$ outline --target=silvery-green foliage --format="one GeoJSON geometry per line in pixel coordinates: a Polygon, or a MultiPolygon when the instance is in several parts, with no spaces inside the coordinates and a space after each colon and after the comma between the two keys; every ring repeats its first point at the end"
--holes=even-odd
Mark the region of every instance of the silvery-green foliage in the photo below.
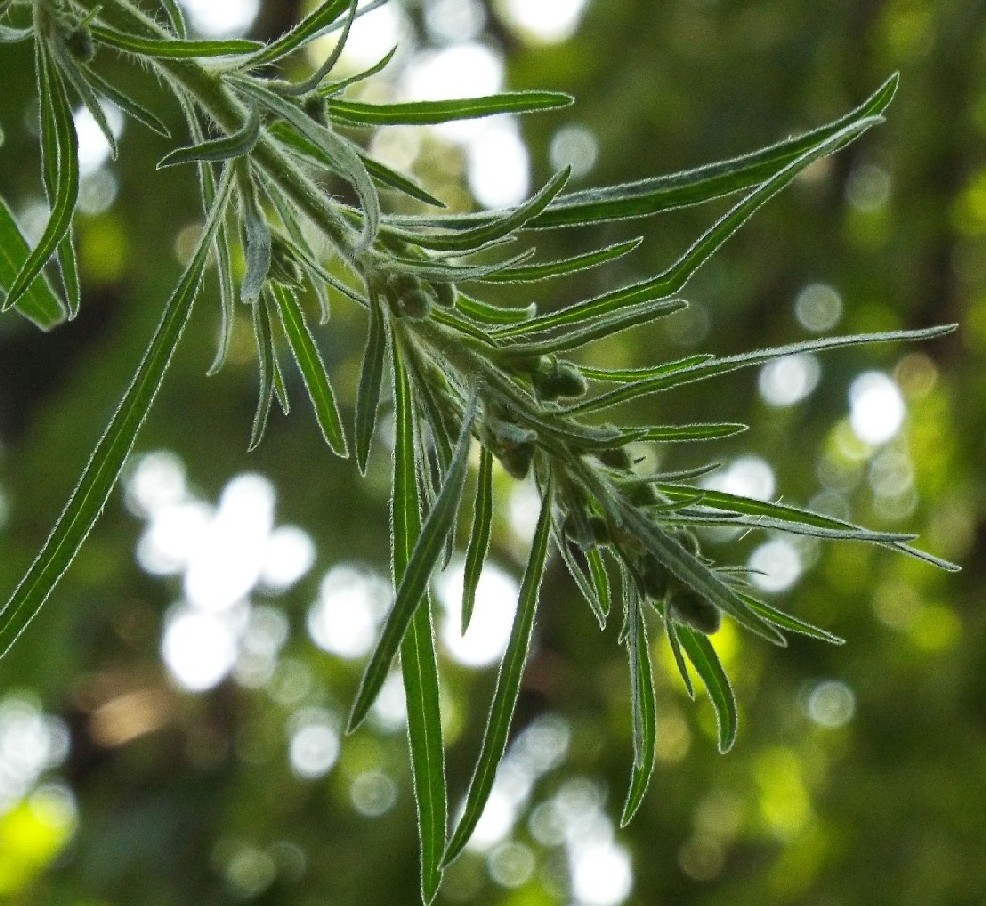
{"type": "Polygon", "coordinates": [[[693,532],[697,527],[731,525],[881,545],[948,570],[956,567],[911,546],[913,535],[876,532],[815,512],[703,488],[692,474],[642,474],[629,452],[631,444],[722,439],[745,429],[742,424],[705,422],[637,427],[593,423],[586,418],[624,402],[805,351],[936,337],[954,327],[835,337],[732,356],[696,355],[629,371],[577,363],[566,356],[603,338],[668,317],[687,306],[680,294],[696,270],[761,206],[817,160],[842,148],[880,121],[897,87],[893,76],[857,108],[833,123],[735,159],[629,184],[566,192],[568,170],[557,173],[526,202],[500,213],[393,216],[382,210],[378,189],[385,187],[427,204],[442,204],[414,180],[383,165],[336,127],[439,123],[502,113],[531,114],[567,106],[572,98],[554,91],[525,91],[452,101],[372,105],[345,97],[348,88],[385,68],[394,53],[359,75],[335,80],[334,67],[353,20],[384,0],[358,7],[356,0],[327,0],[276,42],[190,40],[177,3],[166,0],[155,19],[130,0],[13,2],[3,5],[0,42],[33,41],[45,187],[52,212],[37,244],[29,246],[5,202],[0,205],[0,284],[3,312],[13,308],[46,331],[77,312],[81,297],[71,225],[79,193],[78,145],[71,104],[84,104],[116,150],[100,101],[109,99],[136,122],[167,136],[162,120],[98,73],[101,55],[117,55],[153,71],[184,113],[189,133],[157,165],[197,170],[206,226],[134,377],[43,548],[0,613],[0,652],[9,648],[50,595],[90,531],[111,492],[182,336],[210,257],[219,267],[221,339],[212,371],[223,366],[236,304],[249,306],[256,339],[260,392],[249,445],[260,443],[273,400],[289,409],[278,349],[289,348],[330,452],[366,468],[386,382],[393,390],[392,560],[395,600],[351,711],[350,731],[364,719],[398,653],[403,671],[421,847],[421,898],[433,900],[445,868],[465,846],[484,808],[505,746],[532,636],[541,581],[552,549],[558,552],[602,627],[618,604],[629,665],[634,757],[622,821],[629,822],[643,800],[655,761],[657,720],[648,626],[662,626],[689,694],[695,671],[716,709],[720,750],[730,749],[738,729],[733,691],[710,640],[724,617],[781,646],[788,631],[839,644],[837,637],[755,598],[743,572],[708,560],[693,532]],[[515,479],[533,476],[543,501],[511,631],[463,813],[450,833],[429,583],[451,550],[474,445],[479,447],[477,490],[468,532],[461,624],[467,627],[491,537],[494,461],[515,479]],[[532,260],[533,250],[490,258],[505,242],[534,233],[652,215],[725,197],[737,199],[670,267],[655,276],[542,314],[520,300],[515,308],[483,301],[483,285],[540,282],[606,264],[634,251],[641,239],[597,248],[557,261],[532,260]],[[317,331],[327,319],[329,293],[366,311],[367,334],[349,438],[305,307],[310,296],[319,300],[317,331]],[[293,82],[281,77],[281,62],[316,38],[334,30],[341,36],[335,51],[309,77],[293,82]],[[313,226],[351,274],[345,282],[330,274],[307,239],[313,226]],[[360,204],[348,207],[324,190],[326,170],[350,186],[360,204]],[[244,274],[234,275],[235,246],[243,250],[244,274]],[[54,260],[61,286],[51,284],[45,266],[54,260]]]}

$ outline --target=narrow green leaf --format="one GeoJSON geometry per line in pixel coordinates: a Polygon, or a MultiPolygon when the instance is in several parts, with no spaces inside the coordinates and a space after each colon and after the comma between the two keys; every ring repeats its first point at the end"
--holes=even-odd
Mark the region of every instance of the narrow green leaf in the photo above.
{"type": "Polygon", "coordinates": [[[118,144],[105,112],[94,89],[83,73],[73,57],[63,52],[57,54],[55,59],[63,76],[68,80],[90,114],[99,129],[110,149],[111,159],[116,160],[118,156],[118,144]]]}
{"type": "Polygon", "coordinates": [[[569,324],[583,322],[590,318],[599,317],[641,302],[669,297],[680,291],[702,264],[766,202],[784,188],[810,163],[840,147],[879,121],[875,118],[867,118],[840,131],[796,158],[773,176],[749,193],[697,239],[673,265],[657,276],[539,317],[528,323],[523,331],[508,329],[500,332],[500,336],[508,336],[513,332],[528,335],[534,331],[542,331],[569,324]]]}
{"type": "Polygon", "coordinates": [[[632,240],[613,244],[598,250],[554,261],[538,263],[519,267],[511,267],[482,278],[483,283],[531,283],[569,275],[613,261],[635,250],[643,240],[641,236],[632,240]]]}
{"type": "Polygon", "coordinates": [[[91,25],[90,29],[93,37],[98,41],[122,51],[141,57],[164,59],[180,59],[235,56],[253,53],[264,46],[261,42],[242,39],[208,40],[187,40],[171,38],[147,38],[125,33],[103,26],[91,25]]]}
{"type": "MultiPolygon", "coordinates": [[[[56,57],[51,57],[47,63],[50,68],[47,80],[40,80],[40,118],[43,166],[43,182],[49,206],[53,208],[57,202],[60,170],[66,163],[62,156],[65,151],[60,141],[57,108],[60,102],[52,98],[50,92],[59,88],[51,82],[57,78],[56,57]]],[[[77,315],[81,305],[81,288],[72,227],[71,223],[55,249],[70,320],[77,315]]],[[[98,113],[97,123],[112,137],[105,115],[94,96],[91,101],[98,113]]],[[[78,79],[78,74],[70,62],[64,68],[78,79]]],[[[110,145],[115,155],[115,138],[110,145]]],[[[66,94],[64,106],[69,109],[66,94]]],[[[83,90],[89,90],[86,84],[83,90]]],[[[74,133],[74,121],[72,127],[74,133]]]]}
{"type": "Polygon", "coordinates": [[[585,365],[580,365],[580,371],[586,379],[604,382],[618,382],[637,381],[642,379],[661,376],[703,364],[716,357],[711,354],[698,354],[689,356],[670,362],[644,368],[622,369],[603,369],[585,365]]]}
{"type": "Polygon", "coordinates": [[[200,161],[220,162],[245,155],[251,151],[259,138],[260,130],[260,120],[259,111],[256,104],[251,102],[244,125],[238,130],[226,136],[197,143],[175,149],[160,159],[156,165],[158,170],[173,166],[200,161]]]}
{"type": "Polygon", "coordinates": [[[378,299],[371,299],[367,340],[364,352],[362,370],[357,392],[354,439],[356,460],[360,473],[365,474],[375,426],[381,391],[381,384],[387,345],[387,327],[381,303],[378,299]]]}
{"type": "Polygon", "coordinates": [[[621,827],[627,826],[639,809],[654,769],[656,756],[657,726],[656,699],[649,646],[642,606],[637,598],[629,624],[627,643],[630,671],[631,700],[633,720],[634,759],[630,785],[621,818],[621,827]]]}
{"type": "MultiPolygon", "coordinates": [[[[604,188],[591,188],[560,196],[543,212],[527,224],[527,228],[542,229],[573,226],[646,216],[686,206],[704,203],[757,185],[765,181],[788,163],[833,135],[863,119],[881,115],[889,104],[897,88],[898,77],[895,73],[859,107],[832,123],[749,154],[677,173],[604,188]]],[[[487,213],[471,215],[427,217],[418,221],[422,227],[453,227],[489,222],[493,217],[487,213]]],[[[410,224],[410,218],[395,218],[402,225],[410,224]]]]}
{"type": "Polygon", "coordinates": [[[240,80],[236,83],[249,92],[262,104],[292,127],[300,136],[316,146],[335,172],[351,183],[359,196],[362,206],[363,227],[360,250],[365,250],[372,244],[379,230],[381,213],[379,198],[374,184],[355,146],[345,138],[315,121],[296,103],[280,96],[253,80],[240,80]]]}
{"type": "MultiPolygon", "coordinates": [[[[408,717],[408,728],[421,854],[421,893],[424,904],[432,902],[441,879],[441,862],[446,840],[447,802],[438,674],[431,620],[430,601],[426,591],[426,601],[416,609],[401,645],[401,661],[408,717]]],[[[415,477],[414,409],[407,376],[398,346],[394,344],[392,354],[394,376],[395,430],[392,507],[392,549],[394,586],[400,587],[421,531],[420,503],[415,477]]]]}
{"type": "Polygon", "coordinates": [[[584,414],[598,411],[647,394],[722,375],[742,368],[761,365],[767,362],[790,355],[834,349],[869,343],[907,341],[931,339],[954,331],[958,325],[948,324],[920,330],[876,332],[863,334],[829,337],[719,358],[714,357],[692,365],[630,383],[570,407],[567,411],[572,414],[584,414]]]}
{"type": "Polygon", "coordinates": [[[675,442],[680,441],[718,439],[734,436],[748,430],[748,426],[738,423],[709,423],[707,424],[669,425],[653,426],[641,429],[636,439],[643,441],[675,442]]]}
{"type": "Polygon", "coordinates": [[[297,83],[292,83],[285,92],[297,96],[305,95],[315,90],[336,65],[343,51],[356,15],[359,0],[350,0],[349,6],[346,17],[342,22],[342,32],[328,57],[309,77],[297,83]]]}
{"type": "Polygon", "coordinates": [[[11,308],[29,288],[62,240],[68,234],[78,197],[79,184],[78,141],[67,96],[59,74],[50,57],[46,45],[36,41],[36,64],[38,68],[41,97],[42,123],[42,152],[46,161],[45,172],[53,179],[51,210],[50,216],[39,242],[28,256],[10,286],[2,310],[11,308]]]}
{"type": "Polygon", "coordinates": [[[515,324],[529,320],[535,315],[536,309],[533,303],[521,308],[493,305],[460,293],[456,299],[456,306],[465,314],[471,318],[484,324],[495,325],[515,324]]]}
{"type": "Polygon", "coordinates": [[[369,174],[379,182],[388,187],[399,191],[410,197],[430,205],[444,208],[445,204],[433,196],[415,181],[395,171],[378,161],[366,155],[361,153],[360,157],[369,174]]]}
{"type": "MultiPolygon", "coordinates": [[[[0,290],[5,292],[19,273],[30,253],[29,245],[23,236],[12,212],[4,199],[0,195],[0,290]]],[[[45,274],[41,272],[24,293],[16,304],[17,311],[43,330],[47,331],[65,321],[67,313],[63,303],[52,290],[45,274]]]]}
{"type": "MultiPolygon", "coordinates": [[[[679,299],[656,298],[603,313],[587,314],[583,317],[574,313],[572,319],[566,326],[578,325],[576,329],[545,339],[536,339],[526,343],[518,343],[509,347],[509,354],[524,357],[549,354],[573,350],[594,341],[611,337],[617,333],[649,323],[657,318],[666,317],[687,307],[685,300],[679,299]]],[[[536,320],[529,324],[535,325],[536,320]]]]}
{"type": "Polygon", "coordinates": [[[334,453],[342,457],[348,456],[348,448],[339,412],[326,368],[297,299],[291,291],[275,283],[272,290],[282,325],[315,411],[316,418],[326,441],[334,453]]]}
{"type": "Polygon", "coordinates": [[[492,475],[493,456],[485,446],[481,446],[473,520],[464,568],[463,590],[461,606],[461,630],[463,634],[467,631],[474,608],[476,592],[488,549],[491,535],[493,512],[493,492],[492,475]]]}
{"type": "Polygon", "coordinates": [[[232,174],[227,172],[224,176],[195,253],[167,305],[163,316],[123,400],[96,446],[79,482],[41,551],[0,613],[0,654],[6,652],[50,595],[61,576],[71,563],[104,507],[155,397],[190,314],[215,231],[222,217],[232,184],[232,174]]]}
{"type": "Polygon", "coordinates": [[[406,125],[433,125],[459,120],[480,118],[503,113],[520,114],[568,107],[574,102],[572,96],[563,93],[550,91],[519,91],[483,97],[387,104],[370,104],[347,100],[331,99],[328,103],[328,112],[331,117],[345,124],[361,126],[406,125]]]}
{"type": "Polygon", "coordinates": [[[245,271],[240,285],[240,300],[248,304],[255,304],[267,280],[271,263],[272,236],[268,222],[256,199],[251,179],[244,169],[240,167],[240,180],[244,242],[245,271]]]}
{"type": "Polygon", "coordinates": [[[340,93],[353,84],[371,77],[382,71],[390,62],[398,49],[397,44],[376,63],[369,67],[353,75],[339,81],[318,86],[317,92],[324,97],[331,97],[340,93]]]}
{"type": "Polygon", "coordinates": [[[845,643],[844,639],[828,631],[778,609],[742,591],[737,591],[739,597],[755,612],[765,619],[783,629],[799,633],[815,639],[837,645],[841,645],[845,643]]]}
{"type": "Polygon", "coordinates": [[[468,468],[468,453],[472,426],[476,411],[476,397],[474,393],[463,419],[462,427],[450,467],[447,471],[441,491],[426,519],[396,593],[395,601],[376,647],[364,672],[360,687],[350,715],[347,732],[351,732],[358,727],[378,694],[411,620],[425,596],[429,579],[443,547],[461,498],[464,483],[468,468]]]}
{"type": "Polygon", "coordinates": [[[555,538],[556,545],[568,570],[599,624],[601,630],[605,629],[607,618],[608,604],[604,609],[603,602],[599,599],[598,590],[594,584],[592,575],[586,573],[576,559],[572,544],[558,531],[555,538]]]}
{"type": "Polygon", "coordinates": [[[390,228],[385,231],[389,234],[424,248],[441,251],[469,251],[509,235],[546,207],[563,188],[569,177],[572,168],[567,167],[554,175],[542,189],[523,204],[486,225],[462,231],[438,234],[427,234],[404,231],[390,228]]]}
{"type": "Polygon", "coordinates": [[[707,636],[684,624],[678,624],[676,628],[682,647],[706,688],[715,711],[718,731],[718,748],[721,753],[728,752],[734,744],[737,731],[737,714],[735,698],[729,680],[722,667],[715,649],[707,636]]]}
{"type": "Polygon", "coordinates": [[[459,855],[471,836],[487,802],[495,777],[496,770],[505,751],[509,730],[519,693],[523,671],[530,646],[541,581],[545,570],[551,525],[552,489],[550,483],[545,491],[529,558],[520,589],[518,607],[505,653],[498,674],[489,716],[476,766],[470,784],[463,813],[451,837],[443,861],[446,866],[459,855]]]}
{"type": "Polygon", "coordinates": [[[173,31],[178,38],[183,39],[187,38],[187,28],[182,11],[176,0],[159,0],[167,15],[173,31]]]}
{"type": "Polygon", "coordinates": [[[695,691],[681,648],[681,644],[678,635],[679,623],[666,614],[664,602],[661,602],[660,608],[665,625],[670,647],[679,673],[683,681],[686,692],[690,699],[695,700],[695,691]]]}
{"type": "Polygon", "coordinates": [[[170,138],[170,132],[165,124],[154,114],[143,105],[104,79],[94,70],[87,66],[83,66],[86,80],[95,87],[97,91],[111,101],[127,115],[163,137],[170,138]]]}
{"type": "Polygon", "coordinates": [[[275,369],[270,324],[267,306],[259,298],[251,304],[253,327],[257,350],[259,382],[258,402],[251,430],[248,452],[254,450],[263,438],[274,394],[274,373],[275,369]]]}
{"type": "Polygon", "coordinates": [[[595,548],[590,548],[585,554],[602,619],[602,624],[601,628],[605,628],[606,619],[611,608],[611,593],[608,574],[601,552],[595,548]]]}
{"type": "Polygon", "coordinates": [[[300,48],[323,33],[345,12],[349,5],[349,0],[327,0],[286,33],[260,50],[246,61],[242,68],[246,70],[251,70],[276,61],[300,48]]]}

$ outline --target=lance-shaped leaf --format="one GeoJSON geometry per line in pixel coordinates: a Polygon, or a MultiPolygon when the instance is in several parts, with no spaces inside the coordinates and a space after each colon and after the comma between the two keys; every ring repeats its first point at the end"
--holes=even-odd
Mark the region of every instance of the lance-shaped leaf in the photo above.
{"type": "Polygon", "coordinates": [[[519,694],[521,681],[531,641],[540,587],[545,568],[551,527],[552,489],[550,484],[546,488],[528,562],[522,582],[517,609],[507,646],[499,670],[489,716],[476,766],[469,787],[463,812],[451,838],[443,862],[447,865],[459,855],[471,836],[487,802],[499,764],[505,751],[509,729],[519,694]]]}
{"type": "Polygon", "coordinates": [[[739,597],[755,612],[770,622],[783,629],[799,633],[814,639],[837,645],[841,645],[845,643],[844,639],[828,631],[778,609],[742,591],[738,591],[739,597]]]}
{"type": "MultiPolygon", "coordinates": [[[[543,212],[525,226],[531,229],[549,229],[647,216],[677,208],[704,203],[758,185],[803,153],[838,132],[867,117],[879,116],[886,110],[897,88],[898,76],[894,74],[863,104],[832,123],[749,154],[676,173],[614,186],[586,189],[560,196],[543,212]]],[[[492,214],[484,212],[470,215],[418,217],[418,222],[425,227],[473,226],[491,221],[492,214]]],[[[414,218],[394,218],[395,223],[408,226],[414,218]]]]}
{"type": "Polygon", "coordinates": [[[672,266],[657,276],[537,318],[521,327],[503,329],[498,336],[528,335],[566,325],[578,324],[644,301],[669,297],[682,289],[699,267],[767,201],[789,184],[809,164],[842,146],[878,122],[878,118],[867,118],[844,129],[802,154],[748,194],[696,240],[672,266]]]}
{"type": "Polygon", "coordinates": [[[671,442],[700,440],[719,439],[734,436],[747,430],[749,426],[739,423],[703,423],[699,424],[673,425],[662,425],[630,430],[635,434],[635,441],[648,441],[671,442]]]}
{"type": "Polygon", "coordinates": [[[295,103],[282,97],[253,80],[239,80],[237,84],[247,90],[262,104],[296,130],[299,135],[316,146],[337,173],[351,184],[359,196],[362,206],[363,228],[361,239],[361,249],[369,248],[378,233],[381,215],[379,198],[375,186],[366,169],[355,146],[346,139],[312,119],[295,103]]]}
{"type": "Polygon", "coordinates": [[[170,132],[165,124],[154,114],[143,105],[104,79],[94,70],[87,66],[82,66],[87,81],[94,86],[98,93],[109,99],[127,115],[163,137],[170,138],[170,132]]]}
{"type": "Polygon", "coordinates": [[[130,385],[104,434],[98,442],[77,486],[42,549],[0,613],[0,654],[5,653],[48,598],[61,576],[71,563],[104,507],[155,397],[190,314],[214,235],[228,200],[232,182],[231,173],[226,172],[220,185],[216,199],[192,259],[166,306],[164,314],[130,385]]]}
{"type": "Polygon", "coordinates": [[[617,259],[636,249],[643,240],[641,236],[632,240],[613,244],[597,250],[558,260],[504,269],[481,279],[483,283],[531,283],[573,274],[583,270],[601,265],[617,259]]]}
{"type": "Polygon", "coordinates": [[[607,599],[604,604],[599,595],[599,588],[594,583],[591,567],[588,563],[589,571],[588,575],[577,560],[571,544],[561,533],[556,533],[556,545],[568,570],[599,624],[601,630],[605,629],[609,607],[608,592],[608,583],[606,587],[607,599]]]}
{"type": "Polygon", "coordinates": [[[379,73],[391,62],[399,47],[396,45],[375,64],[355,74],[335,82],[328,83],[321,85],[317,88],[318,93],[324,97],[330,97],[340,93],[350,86],[358,82],[363,81],[379,73]]]}
{"type": "MultiPolygon", "coordinates": [[[[415,611],[401,645],[401,662],[408,718],[408,736],[411,756],[421,855],[421,890],[423,903],[428,904],[434,898],[442,876],[441,862],[446,841],[447,801],[438,673],[432,629],[430,603],[427,599],[415,611]]],[[[399,348],[395,342],[392,352],[394,378],[395,426],[392,508],[392,552],[394,585],[399,588],[410,563],[421,531],[420,503],[415,474],[414,410],[408,378],[399,348]]]]}
{"type": "Polygon", "coordinates": [[[715,649],[707,636],[684,624],[678,624],[676,629],[683,649],[705,686],[715,711],[718,731],[718,747],[720,752],[724,753],[730,750],[735,741],[737,729],[737,712],[734,694],[728,678],[722,667],[715,649]]]}
{"type": "Polygon", "coordinates": [[[567,107],[573,103],[573,98],[567,94],[551,91],[518,91],[482,97],[386,104],[370,104],[346,100],[333,99],[328,102],[328,112],[331,117],[343,123],[360,126],[409,125],[433,125],[459,120],[480,118],[503,113],[521,114],[567,107]]]}
{"type": "Polygon", "coordinates": [[[834,349],[869,343],[907,341],[930,339],[955,331],[957,324],[948,324],[930,328],[910,331],[892,331],[830,337],[807,341],[720,358],[712,357],[688,366],[660,372],[617,388],[570,407],[567,411],[572,414],[585,414],[598,411],[652,393],[715,377],[743,368],[757,366],[790,355],[834,349]]]}
{"type": "Polygon", "coordinates": [[[257,142],[260,132],[260,120],[259,111],[256,104],[251,102],[244,125],[238,130],[226,136],[208,140],[175,149],[157,161],[156,170],[192,162],[203,161],[219,162],[242,156],[250,152],[257,142]]]}
{"type": "Polygon", "coordinates": [[[584,365],[579,366],[584,377],[594,381],[623,383],[672,373],[705,363],[716,357],[712,354],[695,354],[673,361],[643,368],[617,369],[607,369],[584,365]]]}
{"type": "Polygon", "coordinates": [[[492,527],[493,507],[493,491],[492,474],[493,456],[486,447],[482,446],[480,450],[480,458],[472,525],[464,567],[463,590],[461,606],[461,630],[463,634],[467,631],[474,608],[476,593],[489,545],[492,527]]]}
{"type": "MultiPolygon", "coordinates": [[[[30,253],[29,245],[23,236],[12,212],[0,195],[0,291],[5,292],[16,277],[30,253]]],[[[62,302],[54,292],[48,282],[46,275],[42,272],[30,285],[15,306],[18,312],[46,331],[65,321],[67,312],[62,302]]]]}
{"type": "MultiPolygon", "coordinates": [[[[685,687],[686,692],[690,699],[695,700],[695,691],[681,647],[678,631],[679,624],[667,615],[664,602],[661,602],[659,606],[664,621],[669,643],[677,668],[685,687]]],[[[658,607],[657,601],[654,606],[658,607]]]]}
{"type": "Polygon", "coordinates": [[[187,34],[187,28],[181,8],[175,0],[161,0],[161,3],[168,17],[169,21],[176,36],[182,39],[186,38],[187,34]]]}
{"type": "Polygon", "coordinates": [[[687,307],[684,299],[669,299],[662,297],[646,300],[637,304],[586,317],[575,323],[577,328],[552,337],[512,345],[506,349],[511,355],[525,357],[573,350],[596,340],[612,337],[616,333],[646,324],[658,318],[666,317],[687,307]]]}
{"type": "Polygon", "coordinates": [[[543,188],[523,204],[486,225],[457,232],[426,234],[387,228],[386,233],[425,248],[441,251],[471,251],[509,235],[546,207],[563,188],[569,177],[572,168],[567,167],[555,174],[543,188]]]}
{"type": "Polygon", "coordinates": [[[263,47],[262,43],[256,41],[241,39],[209,40],[187,40],[171,38],[149,38],[121,32],[104,26],[90,25],[92,36],[98,41],[125,52],[141,57],[164,59],[181,59],[238,56],[251,53],[263,47]]]}
{"type": "Polygon", "coordinates": [[[385,186],[397,190],[410,197],[427,204],[439,207],[445,207],[444,203],[429,193],[417,182],[395,171],[378,161],[366,155],[361,153],[360,157],[370,176],[385,186]]]}
{"type": "Polygon", "coordinates": [[[602,628],[605,628],[606,619],[611,608],[611,593],[609,579],[602,553],[597,548],[591,548],[584,553],[588,565],[600,612],[602,616],[602,628]]]}
{"type": "Polygon", "coordinates": [[[41,94],[42,126],[42,150],[45,160],[46,177],[50,178],[51,210],[48,222],[37,245],[28,256],[10,285],[2,310],[11,308],[28,289],[69,231],[79,192],[78,141],[67,96],[59,74],[44,43],[36,40],[36,65],[38,69],[41,94]]]}
{"type": "Polygon", "coordinates": [[[244,64],[243,69],[254,69],[277,60],[299,49],[325,32],[340,18],[350,5],[350,0],[327,0],[286,33],[249,58],[244,64]]]}
{"type": "Polygon", "coordinates": [[[461,432],[441,490],[422,528],[396,594],[395,601],[384,627],[382,634],[366,668],[348,723],[348,733],[357,728],[375,699],[415,612],[424,599],[429,579],[443,547],[461,498],[468,467],[468,454],[472,425],[476,410],[476,397],[474,393],[463,418],[461,432]]]}
{"type": "Polygon", "coordinates": [[[632,595],[634,602],[628,624],[627,645],[630,673],[631,705],[632,710],[634,759],[630,785],[621,816],[621,827],[625,827],[632,820],[642,801],[654,769],[656,755],[657,725],[656,699],[650,653],[642,605],[638,596],[632,595]]]}
{"type": "Polygon", "coordinates": [[[513,324],[528,320],[535,315],[535,307],[533,303],[524,307],[517,308],[493,305],[471,297],[459,294],[456,299],[456,306],[460,311],[474,320],[487,325],[494,325],[513,324]]]}
{"type": "Polygon", "coordinates": [[[298,96],[305,95],[315,90],[322,81],[336,65],[342,53],[349,36],[350,30],[355,19],[359,0],[350,0],[347,14],[342,23],[342,32],[330,54],[323,62],[309,77],[286,88],[284,92],[298,96]]]}
{"type": "Polygon", "coordinates": [[[365,474],[375,427],[380,398],[382,377],[387,346],[387,325],[381,302],[377,299],[371,299],[369,310],[369,323],[360,379],[357,390],[354,437],[356,462],[361,474],[365,474]]]}
{"type": "Polygon", "coordinates": [[[272,245],[272,236],[268,222],[256,199],[249,175],[243,176],[241,171],[242,216],[244,240],[245,271],[240,285],[240,297],[242,302],[255,305],[267,280],[271,265],[272,245]]]}
{"type": "MultiPolygon", "coordinates": [[[[50,208],[56,204],[61,168],[67,163],[63,158],[64,148],[59,136],[58,99],[52,97],[51,92],[65,88],[55,83],[58,79],[57,61],[57,44],[48,61],[49,70],[39,81],[41,98],[40,115],[43,167],[43,181],[46,195],[50,208]]],[[[72,226],[70,221],[67,231],[58,243],[56,251],[59,272],[64,290],[70,319],[77,315],[81,305],[81,287],[72,226]]],[[[91,103],[95,111],[90,111],[98,125],[108,137],[112,155],[116,157],[116,144],[103,111],[88,85],[79,78],[78,72],[71,60],[65,59],[61,70],[82,84],[83,97],[87,106],[91,103]]],[[[65,109],[69,109],[66,94],[65,109]]],[[[39,67],[45,64],[38,59],[39,67]]]]}
{"type": "Polygon", "coordinates": [[[344,457],[349,455],[341,419],[327,371],[298,301],[292,292],[279,284],[273,284],[272,291],[281,323],[315,411],[316,418],[326,441],[335,454],[344,457]]]}
{"type": "Polygon", "coordinates": [[[265,432],[268,417],[274,394],[275,356],[273,347],[268,310],[264,300],[258,298],[252,304],[252,319],[257,351],[259,384],[258,402],[252,425],[248,451],[254,450],[259,444],[265,432]]]}
{"type": "Polygon", "coordinates": [[[56,53],[55,59],[59,66],[60,71],[79,97],[103,136],[110,150],[111,159],[116,160],[118,156],[118,147],[116,137],[110,125],[105,111],[93,87],[81,70],[79,65],[74,58],[64,52],[56,53]]]}

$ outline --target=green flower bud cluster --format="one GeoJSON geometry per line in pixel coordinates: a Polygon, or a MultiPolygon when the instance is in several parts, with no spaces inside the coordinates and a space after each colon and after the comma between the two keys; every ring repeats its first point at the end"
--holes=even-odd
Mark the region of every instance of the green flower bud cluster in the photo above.
{"type": "Polygon", "coordinates": [[[501,463],[508,474],[517,479],[522,479],[526,477],[533,461],[537,436],[533,430],[521,426],[512,421],[501,412],[494,412],[487,410],[479,424],[480,440],[501,463]]]}
{"type": "Polygon", "coordinates": [[[661,563],[652,555],[644,555],[638,564],[636,574],[643,593],[653,601],[664,601],[666,618],[688,626],[707,635],[715,633],[721,626],[721,613],[716,607],[679,580],[661,563]]]}
{"type": "Polygon", "coordinates": [[[381,291],[389,303],[392,313],[397,317],[404,317],[419,319],[427,317],[434,303],[444,307],[451,307],[455,302],[455,289],[448,283],[426,281],[415,275],[407,272],[391,272],[382,281],[380,285],[381,291]]]}
{"type": "Polygon", "coordinates": [[[93,59],[96,53],[96,46],[87,23],[84,21],[63,32],[64,43],[71,56],[83,63],[88,63],[93,59]]]}
{"type": "Polygon", "coordinates": [[[574,363],[558,359],[554,356],[541,356],[532,372],[531,377],[536,396],[542,401],[552,401],[562,398],[574,398],[582,396],[588,389],[588,382],[574,363]]]}

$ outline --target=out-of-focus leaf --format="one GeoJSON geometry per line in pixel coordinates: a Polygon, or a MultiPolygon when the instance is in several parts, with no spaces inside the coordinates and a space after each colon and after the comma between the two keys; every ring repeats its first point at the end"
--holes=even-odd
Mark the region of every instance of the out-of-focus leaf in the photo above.
{"type": "Polygon", "coordinates": [[[37,40],[35,57],[41,93],[42,129],[42,148],[46,177],[50,177],[51,212],[44,231],[36,247],[32,250],[11,282],[2,310],[12,308],[28,289],[69,231],[79,192],[78,141],[67,96],[59,74],[44,43],[37,40]]]}
{"type": "MultiPolygon", "coordinates": [[[[17,224],[15,217],[4,199],[0,195],[0,290],[5,291],[10,286],[30,253],[30,249],[17,224]]],[[[21,314],[46,331],[65,321],[67,313],[63,303],[53,291],[43,271],[30,285],[15,306],[21,314]]]]}

